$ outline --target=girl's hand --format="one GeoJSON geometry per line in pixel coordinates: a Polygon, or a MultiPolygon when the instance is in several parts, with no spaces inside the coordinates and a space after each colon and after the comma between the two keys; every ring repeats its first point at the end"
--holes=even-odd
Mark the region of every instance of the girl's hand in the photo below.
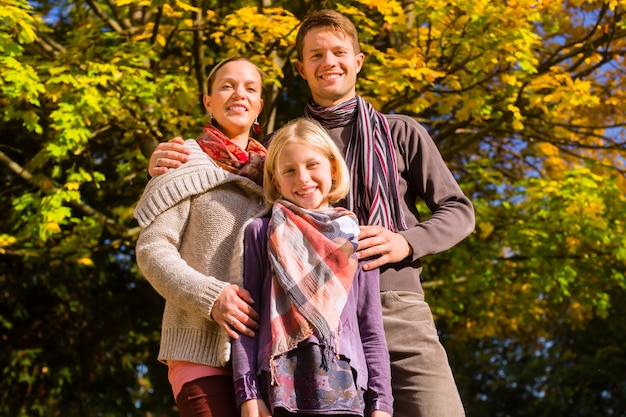
{"type": "Polygon", "coordinates": [[[233,339],[238,339],[240,333],[250,337],[253,337],[258,326],[259,314],[250,306],[255,303],[250,296],[249,292],[238,285],[232,284],[224,288],[213,305],[211,316],[233,339]]]}
{"type": "Polygon", "coordinates": [[[241,405],[241,417],[271,417],[271,414],[268,408],[262,399],[253,399],[245,401],[241,405]]]}
{"type": "Polygon", "coordinates": [[[388,413],[384,411],[380,410],[375,410],[371,413],[371,417],[390,417],[392,416],[388,413]]]}

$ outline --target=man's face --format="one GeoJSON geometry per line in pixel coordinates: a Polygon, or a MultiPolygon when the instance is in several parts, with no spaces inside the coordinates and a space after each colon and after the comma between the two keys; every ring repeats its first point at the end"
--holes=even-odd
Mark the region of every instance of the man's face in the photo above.
{"type": "Polygon", "coordinates": [[[355,54],[354,48],[350,39],[341,32],[329,27],[320,27],[310,30],[304,38],[302,56],[302,62],[296,62],[296,67],[301,77],[307,81],[314,101],[318,106],[329,107],[353,98],[356,94],[355,88],[357,75],[361,70],[364,58],[362,53],[355,54]]]}

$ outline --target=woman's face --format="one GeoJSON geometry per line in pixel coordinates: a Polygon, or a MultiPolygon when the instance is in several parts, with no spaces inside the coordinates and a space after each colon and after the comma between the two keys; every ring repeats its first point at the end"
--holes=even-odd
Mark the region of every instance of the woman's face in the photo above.
{"type": "Polygon", "coordinates": [[[262,89],[262,79],[256,66],[246,61],[232,61],[222,66],[215,75],[210,95],[205,95],[204,102],[207,111],[211,113],[220,128],[231,140],[240,136],[248,138],[250,129],[253,123],[262,110],[263,102],[261,97],[262,89]]]}

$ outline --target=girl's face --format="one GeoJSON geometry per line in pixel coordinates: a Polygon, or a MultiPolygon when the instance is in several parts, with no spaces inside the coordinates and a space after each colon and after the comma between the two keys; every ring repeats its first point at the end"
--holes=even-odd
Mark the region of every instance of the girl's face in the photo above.
{"type": "Polygon", "coordinates": [[[256,67],[251,63],[244,61],[234,61],[226,64],[217,71],[213,82],[211,94],[205,96],[204,101],[207,111],[211,113],[222,131],[231,139],[244,135],[247,140],[252,124],[261,111],[263,104],[261,96],[262,90],[262,79],[256,67]]]}
{"type": "Polygon", "coordinates": [[[335,168],[324,154],[304,143],[298,142],[291,142],[286,145],[277,157],[275,174],[274,178],[275,184],[282,197],[305,209],[316,209],[327,208],[329,204],[329,199],[328,195],[331,189],[335,168]]]}

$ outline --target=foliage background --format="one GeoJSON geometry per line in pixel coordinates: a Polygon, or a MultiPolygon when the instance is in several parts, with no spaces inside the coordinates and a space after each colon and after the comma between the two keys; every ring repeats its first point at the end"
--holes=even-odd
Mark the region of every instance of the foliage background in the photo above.
{"type": "Polygon", "coordinates": [[[131,212],[145,185],[147,158],[157,142],[179,135],[193,138],[202,128],[204,113],[200,101],[207,72],[219,60],[237,53],[251,58],[268,73],[264,122],[266,133],[301,114],[309,90],[294,70],[294,40],[299,22],[311,9],[334,8],[350,16],[358,27],[367,59],[356,89],[381,111],[409,113],[428,128],[445,158],[477,208],[477,231],[456,248],[425,260],[424,283],[469,416],[626,416],[626,332],[625,307],[626,233],[624,105],[626,36],[625,1],[533,0],[380,1],[370,0],[321,1],[113,0],[4,0],[0,6],[0,175],[4,183],[0,195],[0,416],[176,416],[164,366],[156,362],[162,302],[135,266],[133,249],[138,230],[131,212]]]}

